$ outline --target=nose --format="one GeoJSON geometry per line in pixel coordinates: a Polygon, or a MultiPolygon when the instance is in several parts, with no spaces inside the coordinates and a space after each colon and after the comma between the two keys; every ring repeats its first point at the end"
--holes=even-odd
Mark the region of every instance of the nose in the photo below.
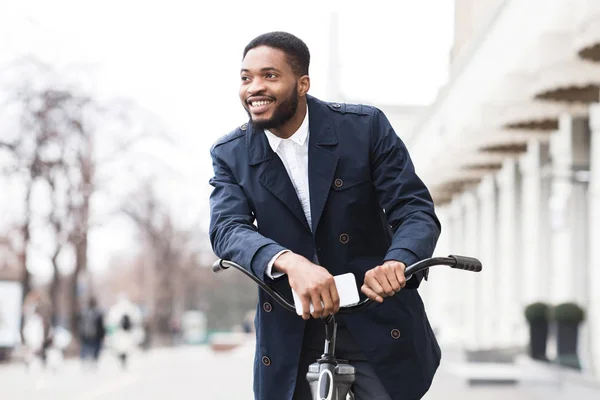
{"type": "Polygon", "coordinates": [[[248,85],[247,91],[249,95],[255,95],[265,91],[266,87],[265,88],[264,80],[258,78],[254,79],[253,79],[249,86],[248,85]]]}

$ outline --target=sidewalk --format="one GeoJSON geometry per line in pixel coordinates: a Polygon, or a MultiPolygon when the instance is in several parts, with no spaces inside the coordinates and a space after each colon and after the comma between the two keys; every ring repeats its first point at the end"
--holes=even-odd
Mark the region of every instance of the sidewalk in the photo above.
{"type": "MultiPolygon", "coordinates": [[[[126,372],[121,369],[115,356],[109,352],[105,353],[96,372],[83,370],[77,359],[67,360],[56,373],[49,371],[26,372],[23,365],[17,364],[0,366],[0,399],[27,399],[31,400],[54,399],[76,400],[85,399],[138,400],[202,398],[220,400],[252,400],[252,368],[254,353],[254,342],[250,340],[239,347],[227,352],[214,352],[207,346],[185,346],[170,348],[154,349],[136,354],[132,359],[132,363],[126,372]]],[[[425,396],[425,400],[581,400],[600,399],[600,390],[597,379],[588,382],[580,374],[563,372],[521,360],[512,365],[503,365],[479,363],[466,364],[462,359],[461,353],[445,349],[441,366],[430,390],[425,396]],[[496,380],[516,377],[517,383],[509,384],[486,384],[470,385],[469,380],[476,376],[496,380]]]]}
{"type": "Polygon", "coordinates": [[[484,399],[482,398],[521,400],[530,399],[559,400],[595,400],[600,399],[600,380],[575,371],[571,371],[554,365],[549,365],[533,361],[525,356],[517,358],[514,364],[486,363],[466,363],[458,350],[446,350],[439,373],[435,380],[430,393],[424,398],[429,400],[454,399],[484,399]]]}

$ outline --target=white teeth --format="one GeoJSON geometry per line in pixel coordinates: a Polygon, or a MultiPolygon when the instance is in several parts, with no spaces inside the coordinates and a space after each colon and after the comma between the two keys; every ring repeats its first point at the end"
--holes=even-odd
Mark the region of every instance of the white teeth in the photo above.
{"type": "Polygon", "coordinates": [[[254,107],[262,106],[271,103],[271,101],[255,101],[250,104],[254,107]]]}

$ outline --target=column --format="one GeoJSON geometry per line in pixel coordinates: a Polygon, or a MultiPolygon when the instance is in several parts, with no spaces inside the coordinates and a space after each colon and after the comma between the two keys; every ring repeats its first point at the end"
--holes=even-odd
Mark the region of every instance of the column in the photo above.
{"type": "MultiPolygon", "coordinates": [[[[581,177],[580,169],[588,169],[590,160],[590,138],[588,121],[583,118],[575,118],[564,114],[559,121],[559,129],[551,136],[550,149],[552,164],[550,208],[552,270],[550,287],[552,303],[575,302],[587,310],[589,309],[589,291],[588,242],[589,238],[588,207],[588,182],[581,177]]],[[[591,340],[589,319],[582,324],[580,331],[579,354],[583,369],[588,367],[591,361],[591,340]]]]}
{"type": "MultiPolygon", "coordinates": [[[[433,293],[430,297],[431,310],[430,317],[431,323],[436,333],[439,342],[442,347],[460,347],[463,343],[464,333],[464,317],[463,284],[459,279],[465,275],[459,271],[440,266],[431,268],[429,272],[429,279],[424,286],[428,286],[427,291],[433,293]]],[[[451,254],[460,254],[464,252],[463,247],[464,240],[463,233],[464,219],[461,197],[457,196],[442,208],[438,214],[442,227],[442,232],[436,254],[445,257],[451,254]]]]}
{"type": "Polygon", "coordinates": [[[532,139],[528,144],[526,153],[521,159],[519,164],[521,175],[521,211],[520,215],[521,225],[521,251],[520,264],[522,268],[522,296],[524,305],[540,301],[549,302],[549,273],[548,269],[549,263],[548,250],[550,246],[548,216],[549,180],[542,172],[545,165],[549,164],[548,143],[543,143],[536,139],[532,139]]]}
{"type": "MultiPolygon", "coordinates": [[[[481,340],[483,335],[479,319],[484,310],[482,310],[480,298],[481,292],[481,273],[462,272],[456,271],[459,279],[462,284],[461,290],[463,298],[463,304],[465,324],[463,346],[468,350],[480,350],[482,346],[481,340]]],[[[476,193],[468,191],[462,195],[462,199],[464,220],[464,255],[478,257],[480,236],[479,217],[479,202],[476,193]]]]}
{"type": "Polygon", "coordinates": [[[450,248],[450,242],[452,229],[451,222],[450,214],[451,212],[450,208],[450,204],[445,204],[445,205],[436,209],[436,215],[437,215],[441,225],[441,233],[439,238],[434,252],[434,256],[444,257],[449,255],[451,251],[450,248]]]}
{"type": "Polygon", "coordinates": [[[554,303],[569,301],[574,301],[583,306],[587,303],[588,294],[587,257],[588,224],[587,219],[587,183],[578,181],[575,172],[579,166],[589,166],[589,136],[586,120],[573,118],[566,115],[561,117],[559,124],[559,130],[552,135],[550,145],[550,152],[552,159],[550,210],[552,270],[550,286],[552,289],[551,298],[554,303]]]}
{"type": "Polygon", "coordinates": [[[482,311],[479,322],[482,332],[481,342],[480,344],[483,349],[489,349],[495,347],[498,341],[497,331],[498,327],[499,303],[497,300],[497,293],[498,287],[497,280],[498,272],[496,266],[497,242],[497,186],[493,175],[488,175],[484,177],[477,190],[480,205],[479,212],[479,227],[478,231],[480,236],[478,257],[482,263],[483,269],[480,273],[481,296],[480,301],[482,311]]]}
{"type": "MultiPolygon", "coordinates": [[[[448,284],[448,272],[446,268],[440,267],[430,269],[428,281],[422,281],[419,291],[422,296],[430,322],[441,346],[452,345],[451,340],[446,340],[446,335],[447,327],[453,324],[452,318],[448,314],[448,303],[452,298],[452,292],[453,288],[448,284]]],[[[451,254],[450,247],[450,241],[452,234],[452,220],[450,217],[451,212],[449,203],[435,209],[441,224],[441,234],[438,240],[436,248],[434,252],[434,256],[446,257],[451,254]]]]}
{"type": "Polygon", "coordinates": [[[592,244],[589,248],[588,256],[589,292],[590,296],[587,306],[587,322],[590,333],[591,363],[596,375],[600,378],[600,268],[599,255],[597,252],[600,241],[600,104],[595,104],[590,107],[590,119],[589,124],[591,132],[590,161],[590,176],[588,196],[589,212],[589,243],[592,244]]]}
{"type": "Polygon", "coordinates": [[[501,346],[512,346],[526,344],[526,327],[523,315],[520,286],[523,279],[522,266],[519,259],[520,249],[520,227],[518,222],[519,210],[519,195],[518,191],[519,183],[517,164],[516,159],[506,159],[497,176],[499,200],[498,207],[498,252],[496,256],[496,265],[498,269],[498,300],[500,304],[500,325],[498,331],[501,346]]]}
{"type": "MultiPolygon", "coordinates": [[[[435,279],[431,279],[432,275],[438,270],[430,269],[430,277],[427,281],[423,281],[419,288],[419,292],[422,299],[427,308],[428,316],[438,318],[439,313],[438,310],[443,304],[443,300],[440,299],[446,296],[444,285],[438,285],[439,280],[435,279]]],[[[441,233],[438,239],[433,255],[434,257],[439,256],[446,256],[448,247],[447,243],[449,239],[447,230],[449,229],[449,222],[447,206],[445,205],[440,206],[436,204],[436,208],[435,212],[441,224],[441,233]]]]}
{"type": "MultiPolygon", "coordinates": [[[[435,270],[438,279],[442,280],[448,288],[444,311],[446,318],[441,334],[447,344],[463,346],[463,339],[465,334],[464,327],[464,291],[463,284],[461,280],[463,273],[447,268],[440,267],[435,270]]],[[[459,254],[464,253],[464,217],[462,200],[461,196],[456,196],[448,207],[450,223],[449,238],[449,254],[459,254]]]]}

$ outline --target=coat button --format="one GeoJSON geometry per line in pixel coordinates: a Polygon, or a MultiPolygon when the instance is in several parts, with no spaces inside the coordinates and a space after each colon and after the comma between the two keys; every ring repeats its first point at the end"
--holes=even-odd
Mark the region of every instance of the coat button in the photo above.
{"type": "Polygon", "coordinates": [[[271,361],[269,357],[265,356],[262,357],[262,362],[265,366],[269,366],[271,365],[271,361]]]}
{"type": "Polygon", "coordinates": [[[393,339],[397,339],[400,338],[401,334],[399,330],[397,329],[392,329],[391,331],[391,335],[393,339]]]}
{"type": "Polygon", "coordinates": [[[339,108],[342,106],[338,103],[334,103],[332,106],[335,108],[339,108]]]}
{"type": "Polygon", "coordinates": [[[334,183],[335,187],[340,188],[343,186],[343,180],[338,178],[339,179],[335,179],[334,183]]]}
{"type": "Polygon", "coordinates": [[[339,238],[339,241],[343,244],[349,243],[348,242],[350,238],[348,234],[344,233],[342,233],[339,238]]]}
{"type": "Polygon", "coordinates": [[[269,302],[265,302],[263,305],[263,310],[268,313],[272,311],[272,306],[269,302]]]}
{"type": "Polygon", "coordinates": [[[241,125],[240,128],[242,131],[246,131],[248,126],[248,125],[249,124],[245,123],[241,125]]]}

